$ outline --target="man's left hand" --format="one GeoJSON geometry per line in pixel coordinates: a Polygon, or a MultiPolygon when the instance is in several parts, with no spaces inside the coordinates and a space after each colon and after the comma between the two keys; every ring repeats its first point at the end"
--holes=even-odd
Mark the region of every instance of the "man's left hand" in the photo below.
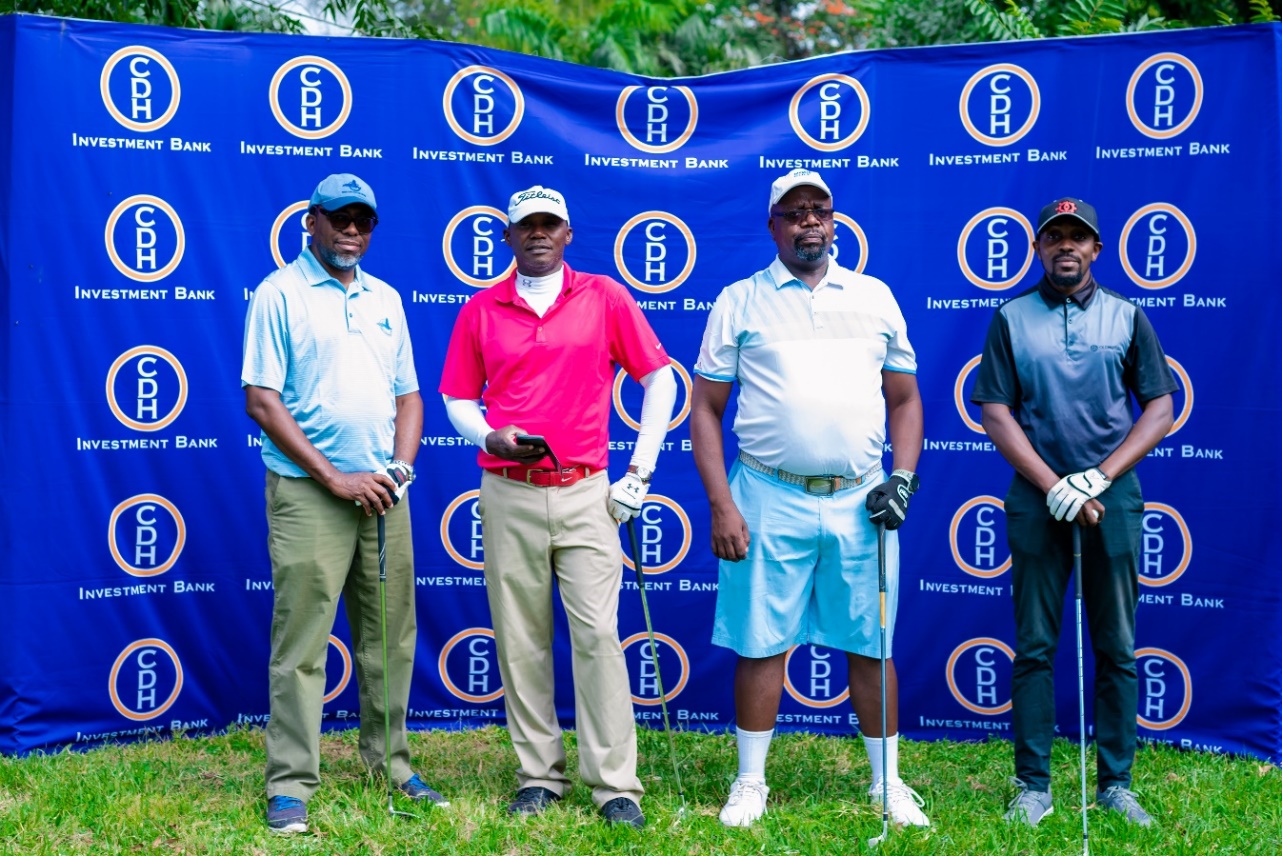
{"type": "Polygon", "coordinates": [[[916,477],[911,471],[896,469],[886,482],[872,489],[868,494],[865,505],[871,521],[884,524],[886,530],[895,530],[904,522],[911,497],[916,489],[916,477]]]}
{"type": "Polygon", "coordinates": [[[639,514],[648,490],[648,486],[635,472],[628,472],[611,486],[609,501],[609,514],[620,523],[625,523],[639,514]]]}
{"type": "Polygon", "coordinates": [[[1099,468],[1092,468],[1085,471],[1071,474],[1063,478],[1053,486],[1047,495],[1047,507],[1056,520],[1075,520],[1084,504],[1102,494],[1112,483],[1099,468]]]}

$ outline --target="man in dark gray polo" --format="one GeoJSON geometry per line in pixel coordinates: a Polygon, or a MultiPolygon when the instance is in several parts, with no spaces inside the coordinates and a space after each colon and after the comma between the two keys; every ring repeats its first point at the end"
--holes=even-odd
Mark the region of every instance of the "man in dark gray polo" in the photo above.
{"type": "Polygon", "coordinates": [[[1081,199],[1060,198],[1041,209],[1033,248],[1046,271],[1038,285],[1001,305],[991,323],[972,400],[982,406],[982,426],[1016,472],[1005,500],[1007,535],[1012,557],[1016,636],[1012,697],[1017,791],[1005,819],[1034,826],[1052,810],[1049,767],[1054,726],[1053,666],[1066,590],[1072,571],[1071,523],[1082,526],[1083,596],[1096,664],[1094,710],[1098,752],[1097,804],[1143,826],[1152,822],[1129,787],[1136,745],[1137,687],[1135,640],[1140,530],[1144,504],[1134,466],[1165,437],[1173,423],[1172,393],[1178,388],[1155,332],[1140,307],[1096,282],[1089,271],[1102,248],[1096,210],[1081,199]],[[1132,395],[1143,412],[1133,421],[1132,395]]]}

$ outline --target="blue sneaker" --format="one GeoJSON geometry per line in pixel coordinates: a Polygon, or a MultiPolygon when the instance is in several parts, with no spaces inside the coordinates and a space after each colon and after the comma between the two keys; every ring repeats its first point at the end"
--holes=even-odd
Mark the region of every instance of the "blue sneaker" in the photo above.
{"type": "Polygon", "coordinates": [[[286,834],[307,832],[307,811],[306,804],[303,800],[293,797],[281,795],[269,797],[267,811],[267,825],[272,832],[286,834]]]}
{"type": "Polygon", "coordinates": [[[412,800],[429,803],[441,807],[448,807],[449,803],[441,794],[426,784],[417,774],[413,774],[411,778],[399,785],[398,789],[412,800]]]}

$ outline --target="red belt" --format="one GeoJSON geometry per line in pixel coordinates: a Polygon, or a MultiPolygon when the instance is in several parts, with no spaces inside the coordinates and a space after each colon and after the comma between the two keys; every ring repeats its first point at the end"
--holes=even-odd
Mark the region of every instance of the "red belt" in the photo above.
{"type": "Polygon", "coordinates": [[[586,466],[579,465],[564,468],[559,472],[555,470],[520,466],[506,467],[490,471],[502,477],[540,487],[560,487],[572,485],[578,481],[591,475],[594,471],[586,466]]]}

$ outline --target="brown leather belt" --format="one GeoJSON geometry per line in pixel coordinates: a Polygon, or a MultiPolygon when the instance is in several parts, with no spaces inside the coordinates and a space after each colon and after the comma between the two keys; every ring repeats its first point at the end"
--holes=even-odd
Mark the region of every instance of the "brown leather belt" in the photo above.
{"type": "Polygon", "coordinates": [[[738,455],[739,459],[745,466],[774,477],[783,482],[803,487],[809,493],[817,495],[831,495],[839,491],[862,485],[883,468],[879,464],[859,476],[851,477],[830,475],[810,476],[796,474],[773,467],[768,466],[749,454],[741,450],[738,455]]]}
{"type": "Polygon", "coordinates": [[[557,470],[518,466],[500,468],[490,471],[502,477],[540,487],[562,487],[574,484],[580,480],[589,476],[595,471],[590,468],[581,465],[564,468],[558,472],[557,470]]]}

